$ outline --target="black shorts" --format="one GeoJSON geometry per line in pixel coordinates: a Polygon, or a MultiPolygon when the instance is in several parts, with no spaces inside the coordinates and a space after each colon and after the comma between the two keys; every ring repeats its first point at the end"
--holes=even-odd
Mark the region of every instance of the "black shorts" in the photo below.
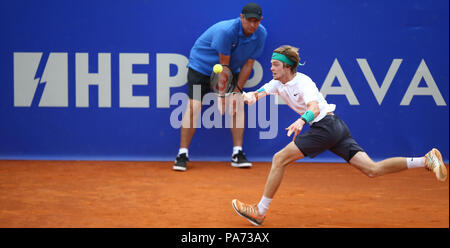
{"type": "Polygon", "coordinates": [[[302,152],[304,156],[308,156],[312,158],[327,150],[329,150],[348,162],[358,151],[364,151],[353,138],[346,124],[336,115],[326,115],[323,119],[318,122],[312,124],[307,132],[297,136],[294,142],[302,152]]]}
{"type": "MultiPolygon", "coordinates": [[[[206,94],[211,92],[210,83],[210,75],[205,75],[189,67],[188,69],[188,73],[187,77],[188,81],[188,95],[189,99],[194,99],[194,86],[200,86],[200,91],[201,93],[199,97],[202,97],[199,99],[196,95],[195,100],[199,100],[201,101],[206,94]]],[[[233,78],[234,82],[232,83],[237,83],[238,74],[233,73],[233,78]]]]}

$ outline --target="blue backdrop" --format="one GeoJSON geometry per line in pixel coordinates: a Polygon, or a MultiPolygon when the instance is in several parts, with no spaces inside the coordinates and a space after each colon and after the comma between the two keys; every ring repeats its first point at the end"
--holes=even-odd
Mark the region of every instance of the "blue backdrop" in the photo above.
{"type": "MultiPolygon", "coordinates": [[[[179,130],[170,120],[180,108],[182,101],[170,103],[170,97],[187,91],[185,66],[190,49],[198,36],[211,25],[221,20],[237,18],[245,1],[229,1],[223,6],[211,1],[143,1],[58,0],[35,1],[0,1],[0,159],[143,160],[173,160],[178,150],[179,142],[179,130]]],[[[260,1],[264,18],[262,22],[269,34],[262,57],[257,60],[263,71],[254,74],[256,81],[248,90],[254,90],[271,79],[270,58],[272,50],[281,45],[288,44],[299,47],[302,60],[307,64],[298,69],[312,78],[329,102],[337,105],[336,113],[347,122],[355,138],[374,160],[395,156],[421,156],[433,147],[439,148],[448,164],[449,141],[449,2],[445,0],[404,0],[318,1],[289,0],[285,1],[260,1]]],[[[270,124],[278,130],[276,136],[260,139],[261,132],[271,129],[259,121],[247,128],[244,141],[244,150],[251,161],[270,161],[273,154],[290,141],[283,130],[299,117],[285,104],[276,105],[273,100],[265,102],[266,119],[273,118],[270,124]]],[[[191,160],[229,160],[232,148],[231,135],[228,129],[200,127],[194,137],[190,150],[191,160]]],[[[345,162],[328,151],[313,161],[345,162]]]]}

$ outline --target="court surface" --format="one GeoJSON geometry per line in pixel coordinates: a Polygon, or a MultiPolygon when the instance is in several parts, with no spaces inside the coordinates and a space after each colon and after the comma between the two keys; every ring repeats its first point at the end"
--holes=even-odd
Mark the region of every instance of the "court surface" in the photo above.
{"type": "MultiPolygon", "coordinates": [[[[21,227],[153,227],[159,228],[180,227],[205,227],[238,228],[254,227],[250,223],[235,213],[230,202],[234,198],[250,203],[260,201],[271,163],[255,163],[251,169],[237,169],[224,162],[190,162],[187,172],[172,172],[172,162],[120,162],[80,161],[0,161],[0,228],[21,227]]],[[[449,181],[442,183],[437,181],[433,174],[423,169],[415,169],[371,179],[347,164],[295,163],[287,168],[284,179],[266,217],[263,227],[323,228],[412,227],[449,227],[449,181]]]]}

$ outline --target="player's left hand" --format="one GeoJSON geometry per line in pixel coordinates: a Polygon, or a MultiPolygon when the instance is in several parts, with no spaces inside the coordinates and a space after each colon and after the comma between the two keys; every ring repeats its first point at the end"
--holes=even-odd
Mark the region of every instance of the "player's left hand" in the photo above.
{"type": "Polygon", "coordinates": [[[293,139],[292,140],[294,141],[296,137],[301,131],[305,123],[302,119],[298,119],[287,128],[285,129],[288,131],[287,136],[289,137],[294,133],[293,139]]]}
{"type": "Polygon", "coordinates": [[[251,105],[255,103],[256,102],[256,98],[254,93],[252,92],[246,93],[248,92],[243,92],[243,98],[245,102],[249,105],[251,105]]]}

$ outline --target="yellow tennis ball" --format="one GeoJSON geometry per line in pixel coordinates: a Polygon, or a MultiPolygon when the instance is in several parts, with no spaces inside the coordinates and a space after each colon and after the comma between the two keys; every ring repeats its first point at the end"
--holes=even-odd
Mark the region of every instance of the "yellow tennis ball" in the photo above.
{"type": "Polygon", "coordinates": [[[213,69],[214,73],[221,73],[223,70],[223,66],[221,64],[218,64],[214,65],[213,69]]]}

